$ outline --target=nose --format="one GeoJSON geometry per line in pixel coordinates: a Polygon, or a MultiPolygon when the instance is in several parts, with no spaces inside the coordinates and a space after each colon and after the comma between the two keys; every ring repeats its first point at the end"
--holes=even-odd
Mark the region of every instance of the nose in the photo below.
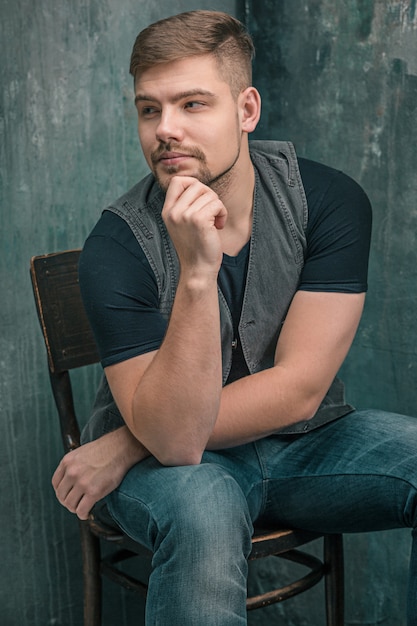
{"type": "Polygon", "coordinates": [[[156,137],[160,142],[167,143],[171,141],[175,141],[179,143],[183,140],[184,132],[181,121],[181,114],[174,108],[168,107],[170,108],[164,108],[161,112],[156,130],[156,137]]]}

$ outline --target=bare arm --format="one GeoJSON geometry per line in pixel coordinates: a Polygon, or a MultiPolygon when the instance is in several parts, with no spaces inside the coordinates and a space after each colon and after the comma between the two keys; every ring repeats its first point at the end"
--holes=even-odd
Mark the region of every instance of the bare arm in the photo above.
{"type": "Polygon", "coordinates": [[[93,505],[116,487],[131,466],[152,454],[165,464],[198,463],[214,425],[219,407],[221,392],[221,355],[219,310],[217,290],[217,277],[222,257],[220,240],[217,230],[222,228],[226,219],[226,210],[215,193],[194,178],[176,177],[171,182],[166,198],[163,215],[180,259],[181,273],[167,334],[159,351],[141,355],[106,369],[106,374],[112,393],[128,427],[121,428],[66,455],[58,466],[52,481],[58,500],[81,519],[85,519],[93,505]]]}
{"type": "Polygon", "coordinates": [[[222,258],[222,249],[218,229],[222,228],[226,217],[226,210],[216,194],[196,179],[184,177],[177,177],[172,180],[168,190],[162,215],[175,246],[180,262],[180,277],[166,335],[160,349],[151,359],[141,356],[107,368],[106,375],[115,400],[131,432],[164,464],[173,465],[199,463],[217,418],[222,388],[222,369],[219,308],[217,288],[217,277],[222,258]]]}
{"type": "MultiPolygon", "coordinates": [[[[202,435],[200,446],[211,449],[219,449],[235,446],[273,434],[283,427],[311,417],[315,414],[348,352],[354,337],[361,316],[365,294],[319,293],[299,291],[294,297],[277,344],[274,367],[241,379],[223,388],[220,399],[220,404],[212,430],[208,426],[202,435]]],[[[175,396],[176,384],[170,384],[178,378],[169,369],[168,358],[166,377],[155,381],[155,391],[158,395],[158,402],[162,395],[168,416],[175,415],[175,402],[171,399],[175,396]]],[[[134,383],[129,383],[128,378],[134,370],[133,359],[117,366],[117,383],[120,389],[124,386],[128,397],[134,383]]],[[[177,419],[165,423],[169,438],[179,428],[177,419]]],[[[190,391],[190,399],[194,392],[204,398],[204,390],[195,385],[190,391]]],[[[197,412],[189,418],[194,421],[196,428],[200,427],[199,413],[197,412]]],[[[185,438],[184,443],[192,447],[192,440],[185,438]]],[[[115,382],[111,375],[109,380],[115,382]]]]}
{"type": "MultiPolygon", "coordinates": [[[[205,446],[212,449],[230,447],[261,438],[275,432],[285,425],[311,417],[317,409],[346,355],[353,339],[363,307],[364,294],[343,294],[298,292],[294,297],[278,342],[274,367],[226,386],[222,391],[217,420],[205,446]]],[[[83,520],[93,505],[117,486],[132,465],[150,454],[127,428],[123,427],[65,456],[56,470],[53,481],[59,501],[83,520]]],[[[117,382],[128,394],[135,384],[133,372],[146,370],[157,353],[150,353],[117,365],[117,382]]],[[[164,384],[159,384],[158,395],[164,392],[164,384]]]]}
{"type": "Polygon", "coordinates": [[[222,448],[237,445],[276,433],[282,427],[310,418],[314,415],[330,386],[349,350],[359,323],[365,298],[365,294],[317,293],[300,291],[295,294],[277,344],[274,367],[236,381],[223,389],[219,414],[208,444],[209,448],[222,448]]]}

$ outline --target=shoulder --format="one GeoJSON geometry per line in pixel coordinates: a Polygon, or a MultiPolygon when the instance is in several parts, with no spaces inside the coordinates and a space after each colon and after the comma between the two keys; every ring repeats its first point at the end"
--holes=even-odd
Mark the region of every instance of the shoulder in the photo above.
{"type": "Polygon", "coordinates": [[[143,253],[133,231],[129,218],[129,214],[140,212],[161,196],[162,191],[150,173],[122,195],[108,205],[103,211],[100,217],[87,238],[84,246],[82,255],[86,255],[88,250],[104,248],[109,245],[113,247],[118,245],[135,256],[143,257],[143,253]]]}
{"type": "Polygon", "coordinates": [[[145,255],[134,234],[125,220],[111,211],[105,210],[84,243],[79,262],[79,274],[81,287],[86,284],[91,288],[98,276],[107,276],[109,280],[114,274],[118,274],[118,279],[136,274],[145,272],[151,276],[150,267],[145,255]]]}
{"type": "Polygon", "coordinates": [[[372,210],[370,201],[365,191],[359,183],[355,181],[352,177],[341,171],[323,164],[303,158],[298,159],[300,173],[306,197],[308,210],[307,237],[310,241],[314,233],[314,241],[317,234],[332,233],[336,236],[342,230],[346,232],[355,230],[361,233],[361,237],[369,239],[371,234],[372,220],[372,210]]]}
{"type": "Polygon", "coordinates": [[[104,210],[98,221],[87,238],[83,248],[82,256],[87,254],[91,249],[96,251],[102,248],[104,253],[109,245],[112,249],[117,246],[123,248],[128,252],[136,256],[140,255],[141,249],[131,229],[125,220],[115,213],[109,210],[104,210]]]}
{"type": "Polygon", "coordinates": [[[321,163],[307,159],[298,157],[298,163],[300,174],[307,200],[309,211],[313,212],[320,207],[327,206],[331,204],[336,205],[342,204],[353,207],[360,206],[363,210],[370,211],[370,204],[368,196],[360,184],[351,177],[342,171],[321,163]]]}

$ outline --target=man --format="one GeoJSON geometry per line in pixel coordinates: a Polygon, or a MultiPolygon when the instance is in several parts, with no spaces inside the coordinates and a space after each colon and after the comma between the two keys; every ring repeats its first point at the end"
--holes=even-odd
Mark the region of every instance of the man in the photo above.
{"type": "MultiPolygon", "coordinates": [[[[297,157],[291,143],[247,141],[260,117],[260,96],[251,83],[252,42],[240,22],[220,12],[195,11],[157,22],[138,35],[131,58],[140,143],[152,173],[105,211],[85,244],[80,265],[80,281],[86,308],[96,337],[105,374],[92,417],[84,435],[85,445],[63,458],[52,479],[59,501],[84,520],[95,503],[104,498],[115,521],[132,537],[155,551],[146,611],[147,624],[236,626],[245,623],[247,560],[254,520],[328,532],[354,532],[415,525],[417,424],[413,419],[376,411],[356,411],[344,401],[342,384],[335,378],[355,335],[364,303],[371,219],[368,200],[359,186],[339,171],[297,157]]],[[[412,565],[408,626],[417,625],[416,565],[412,565]]]]}

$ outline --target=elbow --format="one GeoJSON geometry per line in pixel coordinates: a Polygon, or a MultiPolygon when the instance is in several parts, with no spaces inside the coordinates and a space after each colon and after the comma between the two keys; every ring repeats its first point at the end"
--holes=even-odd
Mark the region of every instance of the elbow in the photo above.
{"type": "Polygon", "coordinates": [[[152,453],[155,457],[162,465],[174,467],[177,466],[200,465],[204,449],[199,445],[188,442],[171,440],[163,442],[159,441],[158,444],[154,446],[152,453]]]}
{"type": "Polygon", "coordinates": [[[177,433],[170,432],[170,434],[162,435],[160,430],[145,431],[142,423],[139,428],[131,428],[134,435],[148,451],[161,465],[169,467],[193,465],[200,465],[205,446],[202,441],[192,441],[192,436],[181,435],[177,433]]]}
{"type": "Polygon", "coordinates": [[[202,452],[194,451],[190,450],[181,452],[177,450],[165,450],[163,451],[159,451],[154,455],[160,463],[164,466],[170,467],[174,467],[194,465],[200,465],[202,457],[202,452]]]}
{"type": "Polygon", "coordinates": [[[313,393],[305,397],[300,407],[300,411],[298,417],[299,421],[307,421],[314,417],[321,405],[323,398],[322,394],[318,393],[313,393]]]}

